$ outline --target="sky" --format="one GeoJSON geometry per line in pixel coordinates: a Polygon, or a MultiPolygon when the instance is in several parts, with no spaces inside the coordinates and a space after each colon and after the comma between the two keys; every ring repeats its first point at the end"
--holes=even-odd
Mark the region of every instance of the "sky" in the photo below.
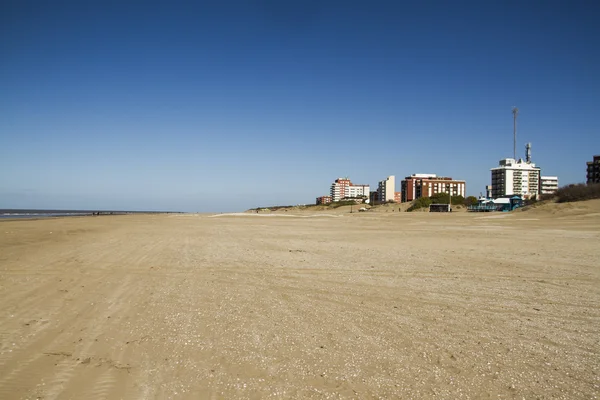
{"type": "Polygon", "coordinates": [[[513,154],[512,106],[518,106],[517,157],[524,157],[525,143],[532,142],[532,161],[542,168],[542,175],[558,175],[561,185],[585,181],[585,162],[600,150],[600,3],[592,1],[321,1],[273,0],[204,2],[172,1],[52,1],[7,0],[0,2],[0,208],[93,209],[210,212],[239,211],[258,206],[313,203],[316,196],[327,195],[332,182],[340,176],[376,188],[377,182],[395,174],[397,182],[414,173],[431,173],[466,180],[467,194],[478,196],[490,182],[490,169],[513,154]]]}

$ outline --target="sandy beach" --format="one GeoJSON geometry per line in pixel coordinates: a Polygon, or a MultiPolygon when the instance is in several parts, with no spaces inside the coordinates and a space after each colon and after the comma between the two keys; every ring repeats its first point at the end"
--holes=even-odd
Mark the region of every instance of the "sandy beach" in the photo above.
{"type": "Polygon", "coordinates": [[[475,214],[465,212],[448,214],[391,212],[297,214],[290,217],[253,215],[129,215],[0,222],[0,399],[120,399],[417,398],[594,399],[600,394],[600,204],[598,200],[509,213],[475,214]]]}

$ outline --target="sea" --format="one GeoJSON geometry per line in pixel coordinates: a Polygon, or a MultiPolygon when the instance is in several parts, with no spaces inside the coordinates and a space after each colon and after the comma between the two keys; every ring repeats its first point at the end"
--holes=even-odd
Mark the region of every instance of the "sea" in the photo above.
{"type": "Polygon", "coordinates": [[[155,213],[157,212],[135,211],[114,211],[92,210],[50,210],[28,209],[0,209],[0,219],[36,219],[45,218],[68,217],[82,216],[99,215],[123,215],[128,214],[151,213],[155,213]]]}

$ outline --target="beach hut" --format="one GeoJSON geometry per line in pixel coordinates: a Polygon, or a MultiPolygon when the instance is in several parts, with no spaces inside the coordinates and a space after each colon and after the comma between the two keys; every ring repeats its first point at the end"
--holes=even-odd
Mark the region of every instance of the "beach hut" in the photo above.
{"type": "Polygon", "coordinates": [[[523,201],[521,196],[513,195],[503,196],[498,198],[493,201],[497,207],[498,211],[502,211],[506,212],[511,211],[523,205],[523,201]]]}
{"type": "Polygon", "coordinates": [[[452,211],[450,205],[451,204],[431,204],[429,208],[429,212],[450,212],[452,211]]]}

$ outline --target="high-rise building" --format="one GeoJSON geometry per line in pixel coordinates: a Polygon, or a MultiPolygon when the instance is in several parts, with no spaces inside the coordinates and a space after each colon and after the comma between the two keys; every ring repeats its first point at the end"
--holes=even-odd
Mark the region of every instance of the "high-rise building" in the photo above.
{"type": "Polygon", "coordinates": [[[379,202],[378,191],[371,191],[370,194],[370,200],[371,204],[377,204],[379,202]]]}
{"type": "Polygon", "coordinates": [[[491,174],[492,198],[497,198],[508,195],[518,195],[526,199],[537,197],[540,193],[540,168],[536,167],[534,163],[526,162],[521,159],[517,160],[510,158],[499,160],[499,166],[491,169],[491,174]]]}
{"type": "Polygon", "coordinates": [[[558,177],[554,176],[541,176],[540,179],[540,192],[542,195],[545,194],[555,194],[558,189],[558,177]]]}
{"type": "Polygon", "coordinates": [[[414,174],[407,177],[401,182],[401,196],[402,202],[409,202],[422,197],[429,197],[439,193],[451,193],[452,196],[465,196],[466,188],[466,184],[464,180],[455,180],[449,177],[439,177],[435,174],[414,174]]]}
{"type": "Polygon", "coordinates": [[[347,178],[339,178],[332,183],[330,192],[333,202],[339,201],[346,197],[346,192],[347,188],[351,185],[351,181],[347,178]]]}
{"type": "Polygon", "coordinates": [[[393,176],[388,176],[385,180],[378,182],[378,197],[380,202],[382,203],[390,201],[394,201],[395,197],[395,176],[391,175],[393,176]]]}
{"type": "Polygon", "coordinates": [[[594,155],[592,161],[587,162],[587,171],[586,180],[587,184],[600,183],[600,155],[594,155]]]}
{"type": "Polygon", "coordinates": [[[364,185],[354,184],[347,178],[338,178],[332,183],[330,191],[332,201],[336,202],[345,199],[365,198],[366,202],[369,202],[370,189],[370,185],[364,185]]]}

